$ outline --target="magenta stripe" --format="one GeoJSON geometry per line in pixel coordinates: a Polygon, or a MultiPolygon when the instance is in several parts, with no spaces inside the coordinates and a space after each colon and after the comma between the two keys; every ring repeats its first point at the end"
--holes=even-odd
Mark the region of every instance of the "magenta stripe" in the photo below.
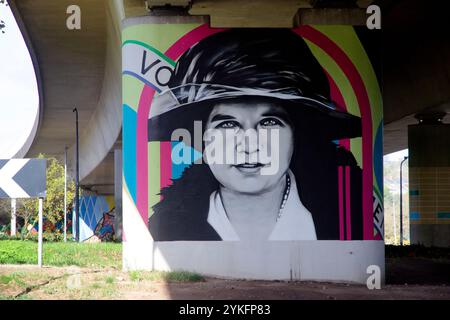
{"type": "Polygon", "coordinates": [[[150,106],[155,92],[151,87],[145,85],[141,93],[137,117],[137,130],[136,153],[137,171],[136,178],[137,182],[136,199],[136,205],[139,212],[145,223],[148,221],[148,131],[148,115],[150,110],[150,106]]]}
{"type": "Polygon", "coordinates": [[[350,139],[342,139],[340,140],[339,141],[339,145],[345,149],[348,150],[350,150],[350,139]]]}
{"type": "Polygon", "coordinates": [[[171,184],[172,172],[171,148],[171,142],[169,141],[162,141],[164,142],[160,142],[160,187],[161,189],[171,184]]]}
{"type": "Polygon", "coordinates": [[[372,164],[373,160],[372,155],[372,118],[370,105],[368,95],[363,81],[358,71],[351,61],[342,49],[326,36],[317,30],[310,26],[301,26],[293,30],[293,31],[323,49],[337,63],[348,79],[355,93],[360,109],[362,124],[363,178],[362,203],[363,203],[363,239],[368,240],[373,240],[373,205],[372,201],[373,193],[373,168],[372,164]]]}
{"type": "Polygon", "coordinates": [[[346,214],[346,239],[351,241],[351,192],[350,171],[350,167],[346,165],[345,170],[345,194],[346,214]]]}
{"type": "Polygon", "coordinates": [[[338,166],[338,188],[339,208],[339,238],[340,240],[344,240],[344,210],[343,191],[343,187],[344,189],[343,182],[343,168],[342,166],[338,166]]]}

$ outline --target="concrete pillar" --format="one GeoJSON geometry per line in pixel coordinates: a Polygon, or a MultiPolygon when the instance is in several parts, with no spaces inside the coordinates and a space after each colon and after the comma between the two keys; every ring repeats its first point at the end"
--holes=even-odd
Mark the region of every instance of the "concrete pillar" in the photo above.
{"type": "MultiPolygon", "coordinates": [[[[207,233],[203,236],[196,238],[206,240],[190,241],[188,236],[181,234],[180,241],[175,237],[170,241],[156,241],[148,231],[149,209],[161,201],[161,189],[174,183],[172,168],[171,145],[166,144],[170,139],[149,137],[149,131],[157,135],[168,128],[154,126],[138,136],[145,137],[143,153],[148,154],[141,167],[136,163],[142,160],[138,153],[136,128],[137,118],[135,112],[128,107],[124,107],[123,135],[124,157],[130,152],[137,156],[124,165],[123,218],[124,234],[123,249],[123,269],[128,270],[156,270],[165,271],[182,270],[198,272],[207,275],[229,278],[260,279],[350,281],[366,284],[371,271],[382,284],[384,280],[384,240],[374,240],[374,209],[376,214],[380,214],[380,206],[372,205],[373,185],[365,185],[366,203],[370,205],[364,212],[366,224],[367,241],[356,240],[342,241],[339,235],[332,240],[314,241],[293,240],[283,241],[250,240],[246,241],[210,241],[207,233]],[[143,167],[147,167],[146,176],[141,172],[143,167]],[[143,200],[139,200],[139,192],[144,195],[143,200]],[[138,182],[143,176],[146,180],[138,182]]],[[[137,39],[165,53],[169,44],[161,41],[154,29],[162,34],[172,34],[175,30],[178,38],[171,38],[170,46],[182,52],[199,41],[196,34],[191,34],[192,30],[205,30],[204,35],[215,30],[208,30],[205,24],[208,18],[200,16],[165,16],[156,15],[128,18],[123,21],[123,69],[124,73],[137,67],[136,75],[141,71],[142,64],[136,63],[136,57],[148,58],[151,53],[146,46],[134,46],[137,39]],[[141,34],[150,36],[140,39],[141,34]]],[[[345,199],[346,219],[336,204],[336,212],[330,212],[330,217],[342,217],[342,223],[337,222],[335,230],[352,229],[357,223],[350,224],[350,210],[362,216],[362,210],[353,209],[350,197],[350,171],[346,169],[341,178],[347,181],[344,187],[336,188],[336,200],[341,193],[345,199]]],[[[136,87],[127,84],[129,79],[124,77],[124,106],[127,99],[133,97],[133,101],[138,101],[142,90],[140,82],[135,81],[136,87]]],[[[198,196],[197,189],[184,193],[185,199],[202,201],[198,196]]],[[[202,227],[192,223],[186,216],[189,231],[202,233],[202,227]]],[[[359,42],[347,43],[343,32],[341,42],[356,48],[362,48],[359,42]]],[[[170,227],[184,229],[183,222],[174,220],[170,227]]],[[[374,113],[381,115],[381,105],[374,105],[374,113]]],[[[372,158],[377,165],[381,160],[381,152],[372,158]]],[[[372,139],[363,139],[373,151],[372,139]]],[[[258,27],[267,26],[266,21],[260,19],[258,27]]],[[[367,67],[371,68],[368,59],[360,59],[360,63],[367,63],[367,67]]],[[[338,186],[337,167],[333,178],[338,186]]],[[[192,210],[192,219],[198,218],[196,210],[192,210]]],[[[373,167],[365,168],[370,174],[365,177],[372,175],[373,167]]],[[[178,200],[179,207],[184,199],[178,200]]],[[[157,55],[154,61],[161,61],[157,55]]],[[[198,203],[200,209],[205,203],[198,203]]],[[[162,225],[154,224],[156,229],[162,225]]],[[[372,88],[377,88],[375,81],[372,88]]],[[[374,95],[380,95],[375,90],[374,95]]]]}
{"type": "Polygon", "coordinates": [[[114,176],[115,184],[114,182],[115,205],[115,223],[114,227],[116,236],[117,239],[122,240],[122,149],[114,149],[114,176]]]}
{"type": "Polygon", "coordinates": [[[408,126],[409,165],[410,219],[410,238],[412,244],[422,244],[428,246],[448,247],[450,243],[450,124],[443,124],[439,121],[431,122],[422,120],[422,123],[408,126]]]}

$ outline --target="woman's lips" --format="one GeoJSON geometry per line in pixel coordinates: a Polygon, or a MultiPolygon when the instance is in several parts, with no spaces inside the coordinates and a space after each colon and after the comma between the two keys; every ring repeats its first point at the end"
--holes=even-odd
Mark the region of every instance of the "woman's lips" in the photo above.
{"type": "Polygon", "coordinates": [[[244,164],[233,165],[233,167],[243,173],[256,173],[260,171],[260,167],[261,168],[265,166],[265,164],[259,163],[242,163],[244,164]]]}

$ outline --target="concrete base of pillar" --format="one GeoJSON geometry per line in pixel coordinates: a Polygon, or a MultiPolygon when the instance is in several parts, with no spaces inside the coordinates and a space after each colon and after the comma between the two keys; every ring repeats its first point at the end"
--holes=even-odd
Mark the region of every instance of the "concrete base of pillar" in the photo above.
{"type": "Polygon", "coordinates": [[[380,282],[384,284],[385,272],[384,241],[274,241],[259,243],[246,243],[231,241],[173,241],[171,242],[161,242],[141,243],[140,247],[135,243],[123,242],[123,266],[125,270],[133,270],[188,271],[195,272],[205,275],[226,278],[269,280],[286,280],[351,282],[365,284],[373,271],[368,273],[368,266],[375,266],[379,268],[380,282]]]}

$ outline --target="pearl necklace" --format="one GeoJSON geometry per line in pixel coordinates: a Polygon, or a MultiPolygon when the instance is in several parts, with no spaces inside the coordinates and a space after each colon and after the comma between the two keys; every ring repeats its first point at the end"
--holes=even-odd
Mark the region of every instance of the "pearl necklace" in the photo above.
{"type": "Polygon", "coordinates": [[[284,192],[283,197],[279,211],[276,221],[278,221],[282,215],[284,207],[285,207],[287,200],[289,196],[291,185],[291,180],[288,173],[286,173],[286,186],[284,192]]]}

